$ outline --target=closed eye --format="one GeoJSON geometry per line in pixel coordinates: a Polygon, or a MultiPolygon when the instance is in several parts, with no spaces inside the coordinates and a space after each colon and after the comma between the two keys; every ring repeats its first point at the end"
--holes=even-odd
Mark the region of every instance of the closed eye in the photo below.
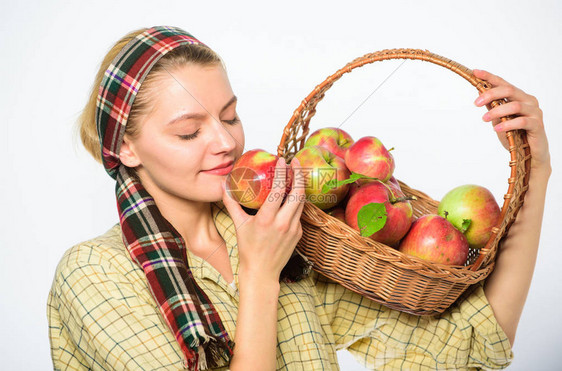
{"type": "Polygon", "coordinates": [[[238,116],[237,116],[232,120],[223,120],[223,122],[225,122],[230,125],[234,125],[240,122],[240,120],[238,116]]]}
{"type": "MultiPolygon", "coordinates": [[[[198,136],[200,129],[197,129],[194,133],[186,135],[177,135],[183,140],[190,140],[194,139],[198,136]]],[[[225,122],[230,125],[235,125],[239,123],[240,122],[240,118],[237,116],[232,120],[223,120],[223,122],[225,122]]]]}
{"type": "Polygon", "coordinates": [[[177,136],[184,140],[190,140],[196,138],[199,133],[200,129],[197,129],[194,133],[186,135],[179,135],[177,136]]]}

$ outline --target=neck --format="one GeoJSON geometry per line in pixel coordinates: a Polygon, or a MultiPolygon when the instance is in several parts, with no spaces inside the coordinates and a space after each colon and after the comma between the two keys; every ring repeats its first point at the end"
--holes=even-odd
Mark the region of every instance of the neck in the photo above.
{"type": "Polygon", "coordinates": [[[215,227],[212,215],[211,206],[210,202],[187,200],[165,192],[149,182],[142,181],[143,185],[153,198],[161,214],[180,234],[186,243],[187,248],[198,255],[203,254],[211,247],[217,245],[218,242],[222,242],[222,238],[215,227]]]}

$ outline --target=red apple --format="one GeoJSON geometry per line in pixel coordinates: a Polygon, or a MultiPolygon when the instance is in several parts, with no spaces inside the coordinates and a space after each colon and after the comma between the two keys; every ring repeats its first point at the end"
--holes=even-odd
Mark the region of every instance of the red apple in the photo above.
{"type": "Polygon", "coordinates": [[[338,206],[327,213],[330,215],[338,219],[344,223],[345,223],[345,208],[338,206]]]}
{"type": "Polygon", "coordinates": [[[328,209],[338,204],[343,201],[348,191],[349,185],[345,184],[330,190],[326,193],[322,193],[323,185],[333,179],[340,181],[349,178],[350,172],[346,167],[343,159],[322,147],[316,146],[302,147],[302,149],[294,155],[300,162],[302,173],[305,178],[305,191],[307,200],[323,210],[328,209]]]}
{"type": "MultiPolygon", "coordinates": [[[[378,182],[376,180],[365,178],[359,179],[352,183],[351,182],[347,198],[349,199],[361,186],[373,182],[378,182]]],[[[392,176],[387,182],[383,182],[394,190],[394,197],[405,197],[397,180],[392,176]]]]}
{"type": "Polygon", "coordinates": [[[468,243],[466,237],[447,220],[439,215],[433,214],[426,214],[415,220],[407,234],[400,243],[398,250],[406,254],[412,255],[432,262],[450,265],[464,265],[468,256],[468,243]]]}
{"type": "Polygon", "coordinates": [[[398,182],[394,176],[393,176],[385,183],[390,186],[389,187],[395,191],[396,198],[397,197],[405,197],[405,195],[402,190],[399,183],[398,182]]]}
{"type": "MultiPolygon", "coordinates": [[[[235,162],[232,171],[227,177],[226,184],[226,188],[229,194],[243,206],[252,209],[259,209],[264,203],[271,191],[275,181],[279,181],[279,174],[275,174],[276,164],[279,157],[260,149],[255,149],[246,152],[235,162]]],[[[286,187],[284,197],[289,193],[292,186],[293,174],[291,167],[288,165],[286,173],[286,187]]]]}
{"type": "Polygon", "coordinates": [[[395,247],[400,240],[408,231],[414,219],[412,206],[407,199],[396,197],[396,192],[390,193],[392,188],[387,185],[375,180],[359,187],[349,199],[347,202],[345,216],[346,223],[354,229],[359,230],[358,214],[362,207],[370,203],[383,203],[387,214],[387,219],[384,227],[370,236],[374,240],[390,246],[395,247]]]}
{"type": "Polygon", "coordinates": [[[383,181],[388,181],[392,175],[395,167],[394,159],[391,153],[387,150],[379,139],[371,136],[367,136],[360,139],[353,144],[347,151],[345,155],[345,161],[346,165],[350,171],[364,175],[377,178],[383,181]]]}
{"type": "Polygon", "coordinates": [[[367,182],[360,184],[359,181],[355,181],[355,182],[349,184],[349,189],[347,199],[351,198],[356,191],[363,185],[369,183],[367,182]]]}
{"type": "Polygon", "coordinates": [[[322,128],[315,131],[309,136],[304,145],[306,147],[316,145],[325,148],[334,154],[344,159],[346,150],[352,145],[354,141],[349,134],[340,128],[332,127],[325,128],[322,128]]]}
{"type": "Polygon", "coordinates": [[[467,184],[455,188],[448,192],[442,199],[438,207],[438,214],[448,220],[458,229],[465,234],[471,248],[478,249],[485,246],[491,235],[491,230],[497,223],[500,217],[501,211],[492,193],[487,189],[481,186],[471,184],[467,184]],[[467,221],[463,227],[464,220],[467,221]]]}
{"type": "Polygon", "coordinates": [[[401,191],[401,188],[397,179],[393,176],[392,175],[388,181],[388,183],[394,185],[397,189],[401,191]]]}

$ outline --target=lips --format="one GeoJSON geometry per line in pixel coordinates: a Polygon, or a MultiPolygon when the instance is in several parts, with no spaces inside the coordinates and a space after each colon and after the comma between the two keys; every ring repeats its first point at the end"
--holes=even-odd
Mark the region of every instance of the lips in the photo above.
{"type": "Polygon", "coordinates": [[[205,170],[204,171],[220,170],[228,167],[233,164],[233,160],[226,162],[215,167],[211,169],[205,170]]]}

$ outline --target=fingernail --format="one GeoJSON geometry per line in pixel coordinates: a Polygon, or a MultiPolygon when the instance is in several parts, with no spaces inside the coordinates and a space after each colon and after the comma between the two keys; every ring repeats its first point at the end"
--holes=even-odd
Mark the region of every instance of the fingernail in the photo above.
{"type": "Polygon", "coordinates": [[[484,121],[485,121],[489,120],[490,116],[489,113],[485,113],[482,118],[484,121]]]}
{"type": "Polygon", "coordinates": [[[499,124],[495,126],[494,129],[496,131],[501,131],[503,128],[504,127],[500,124],[499,124]]]}
{"type": "Polygon", "coordinates": [[[482,104],[484,100],[482,97],[478,97],[475,101],[474,104],[478,106],[482,104]]]}

